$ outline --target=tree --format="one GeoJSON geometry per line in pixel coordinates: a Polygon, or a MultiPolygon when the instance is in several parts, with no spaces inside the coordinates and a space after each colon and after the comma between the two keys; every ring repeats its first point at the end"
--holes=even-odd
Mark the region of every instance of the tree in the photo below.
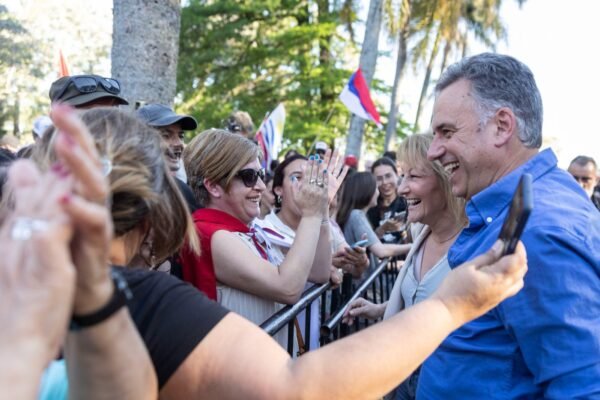
{"type": "Polygon", "coordinates": [[[14,131],[27,132],[33,119],[42,114],[47,114],[50,101],[48,95],[50,83],[58,77],[57,61],[59,49],[65,54],[71,74],[94,73],[108,76],[110,69],[109,51],[111,43],[111,10],[112,2],[108,0],[99,0],[83,3],[78,0],[46,0],[42,2],[25,1],[9,3],[9,12],[0,12],[1,27],[0,64],[6,65],[8,59],[20,59],[19,63],[12,63],[8,69],[0,68],[0,99],[9,110],[9,119],[13,124],[6,124],[14,131]],[[18,23],[24,30],[11,32],[6,30],[5,17],[12,20],[11,24],[18,23]],[[9,45],[8,40],[14,42],[15,46],[9,45]]]}
{"type": "Polygon", "coordinates": [[[31,61],[32,55],[32,48],[29,35],[27,31],[20,22],[8,13],[8,9],[4,6],[0,4],[0,120],[0,137],[5,133],[4,126],[7,120],[12,120],[12,132],[15,136],[19,134],[20,128],[19,117],[20,105],[19,92],[17,89],[17,71],[25,66],[31,61]]]}
{"type": "Polygon", "coordinates": [[[333,145],[338,137],[343,135],[348,122],[348,112],[337,98],[352,71],[345,60],[355,57],[355,46],[347,35],[341,34],[343,30],[351,31],[350,27],[356,18],[352,2],[335,0],[302,1],[280,0],[257,0],[251,1],[231,0],[209,1],[192,0],[182,10],[178,80],[179,111],[194,114],[202,127],[221,127],[226,116],[233,110],[248,111],[258,126],[266,113],[274,109],[279,102],[285,102],[287,114],[284,136],[284,150],[294,148],[300,151],[307,151],[315,140],[323,140],[333,145]]]}
{"type": "Polygon", "coordinates": [[[180,27],[180,0],[157,0],[153,1],[135,0],[115,0],[113,17],[112,76],[120,80],[122,84],[122,94],[133,102],[161,103],[171,105],[175,96],[176,88],[176,76],[178,57],[178,42],[180,27]]]}
{"type": "Polygon", "coordinates": [[[386,0],[384,7],[384,13],[387,18],[387,27],[391,36],[396,35],[398,40],[397,45],[398,46],[396,60],[395,72],[387,124],[384,146],[385,151],[389,150],[397,134],[398,116],[400,92],[400,85],[405,69],[406,63],[408,58],[407,49],[407,45],[409,38],[413,32],[410,27],[412,17],[412,0],[401,0],[398,12],[396,12],[392,0],[386,0]]]}
{"type": "MultiPolygon", "coordinates": [[[[370,0],[369,10],[365,28],[365,34],[362,46],[360,60],[359,64],[367,84],[371,84],[375,70],[378,55],[379,41],[379,36],[382,22],[383,0],[370,0]]],[[[346,155],[352,154],[360,158],[364,127],[366,121],[354,115],[352,115],[347,138],[346,155]]]]}
{"type": "MultiPolygon", "coordinates": [[[[453,49],[459,50],[463,58],[466,54],[467,40],[469,33],[481,42],[492,49],[495,49],[495,43],[499,40],[506,38],[506,30],[500,19],[500,12],[501,0],[464,0],[460,1],[446,0],[433,1],[434,7],[430,9],[430,21],[427,31],[421,42],[416,46],[419,50],[416,60],[424,58],[424,54],[428,54],[428,62],[420,96],[415,120],[414,129],[418,131],[418,124],[430,83],[433,65],[438,55],[440,46],[444,46],[442,61],[442,71],[445,66],[448,58],[453,49]],[[430,46],[431,36],[430,32],[435,32],[435,38],[430,46]]],[[[525,0],[517,0],[521,5],[525,0]]]]}

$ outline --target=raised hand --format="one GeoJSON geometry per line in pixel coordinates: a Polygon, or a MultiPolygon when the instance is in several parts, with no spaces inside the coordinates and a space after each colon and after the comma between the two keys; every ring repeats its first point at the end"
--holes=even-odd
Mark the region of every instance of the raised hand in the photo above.
{"type": "Polygon", "coordinates": [[[501,257],[502,242],[498,240],[488,252],[452,270],[432,297],[441,300],[450,312],[453,318],[461,325],[481,315],[497,305],[506,298],[515,295],[524,285],[523,279],[527,269],[527,262],[525,248],[520,242],[514,254],[501,257]]]}
{"type": "Polygon", "coordinates": [[[302,168],[302,179],[299,181],[293,177],[293,190],[295,201],[304,217],[317,216],[321,218],[327,218],[328,214],[328,189],[329,175],[322,160],[318,160],[312,155],[302,168]]]}
{"type": "Polygon", "coordinates": [[[23,363],[30,363],[26,367],[33,371],[43,368],[56,355],[65,336],[71,311],[75,282],[75,271],[70,257],[69,244],[73,233],[68,216],[62,211],[61,200],[71,191],[72,183],[67,175],[54,166],[46,173],[42,175],[34,164],[27,160],[19,160],[10,168],[7,184],[13,196],[14,209],[4,210],[7,214],[0,231],[0,291],[2,298],[0,305],[0,342],[8,346],[7,350],[14,355],[8,358],[9,354],[1,355],[16,362],[10,368],[16,368],[23,363]]]}
{"type": "Polygon", "coordinates": [[[109,258],[109,248],[112,235],[112,221],[107,205],[109,190],[108,180],[105,174],[109,170],[105,164],[104,168],[93,139],[87,128],[75,112],[65,106],[53,107],[52,118],[58,134],[55,143],[55,151],[60,162],[71,175],[74,182],[74,189],[72,195],[65,198],[63,202],[63,208],[72,219],[76,232],[71,245],[73,261],[77,269],[77,281],[74,306],[74,315],[84,315],[96,311],[107,303],[113,292],[113,284],[110,277],[109,258]]]}
{"type": "Polygon", "coordinates": [[[328,175],[328,193],[329,203],[332,203],[347,174],[348,170],[348,166],[344,164],[344,157],[335,149],[332,154],[331,149],[328,149],[324,156],[323,162],[328,175]]]}

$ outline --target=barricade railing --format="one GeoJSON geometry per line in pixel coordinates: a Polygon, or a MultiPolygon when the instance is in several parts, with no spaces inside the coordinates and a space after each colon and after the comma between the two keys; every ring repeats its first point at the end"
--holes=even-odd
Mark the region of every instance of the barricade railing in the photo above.
{"type": "Polygon", "coordinates": [[[320,317],[321,324],[319,342],[323,345],[369,325],[367,320],[356,320],[351,330],[346,324],[340,324],[345,310],[350,302],[362,296],[376,303],[382,303],[388,299],[398,272],[396,258],[386,258],[376,264],[374,256],[371,260],[371,265],[376,265],[368,276],[356,287],[350,274],[345,274],[341,287],[331,290],[331,283],[313,286],[306,290],[295,304],[286,306],[266,320],[259,326],[268,334],[272,336],[287,326],[288,335],[287,350],[290,355],[294,354],[295,329],[296,319],[301,312],[305,311],[303,340],[306,351],[310,350],[311,336],[311,304],[321,298],[320,317]]]}

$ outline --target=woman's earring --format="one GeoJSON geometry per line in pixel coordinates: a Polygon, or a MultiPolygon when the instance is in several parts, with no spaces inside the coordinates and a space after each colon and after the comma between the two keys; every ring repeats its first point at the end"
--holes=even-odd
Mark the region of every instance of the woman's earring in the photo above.
{"type": "Polygon", "coordinates": [[[280,195],[276,195],[275,198],[277,204],[281,204],[281,200],[282,200],[280,195]]]}

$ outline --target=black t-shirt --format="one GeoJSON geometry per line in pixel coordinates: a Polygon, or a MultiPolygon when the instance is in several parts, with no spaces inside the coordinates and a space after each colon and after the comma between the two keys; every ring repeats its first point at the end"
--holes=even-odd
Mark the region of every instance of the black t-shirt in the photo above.
{"type": "Polygon", "coordinates": [[[212,329],[229,311],[209,299],[196,288],[165,273],[146,270],[115,267],[121,272],[127,281],[133,294],[133,299],[129,301],[128,308],[131,316],[148,350],[156,372],[160,388],[164,385],[186,358],[212,329]]]}
{"type": "MultiPolygon", "coordinates": [[[[378,204],[367,211],[367,217],[373,229],[377,229],[383,222],[391,217],[396,215],[399,213],[407,210],[406,200],[401,196],[397,196],[395,200],[387,207],[381,206],[378,198],[378,204]]],[[[402,236],[400,232],[396,232],[388,234],[394,237],[385,237],[389,235],[385,235],[382,239],[383,242],[399,242],[402,236]]]]}

